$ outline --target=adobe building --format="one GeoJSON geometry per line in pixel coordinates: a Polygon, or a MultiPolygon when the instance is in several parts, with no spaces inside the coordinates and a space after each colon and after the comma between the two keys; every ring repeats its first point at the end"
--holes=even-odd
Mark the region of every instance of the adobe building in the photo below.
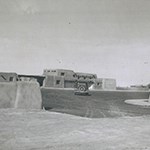
{"type": "Polygon", "coordinates": [[[97,90],[116,90],[116,80],[115,79],[107,78],[97,78],[96,80],[95,78],[94,84],[89,88],[92,90],[96,89],[97,90]]]}
{"type": "Polygon", "coordinates": [[[116,90],[116,80],[115,79],[107,78],[103,78],[103,89],[106,90],[116,90]]]}
{"type": "Polygon", "coordinates": [[[73,88],[75,87],[75,83],[76,81],[81,82],[92,82],[91,84],[93,83],[93,79],[96,79],[97,78],[96,74],[81,73],[72,71],[73,70],[57,69],[45,69],[43,75],[45,75],[45,78],[43,86],[45,87],[49,87],[64,88],[73,88]]]}
{"type": "Polygon", "coordinates": [[[0,72],[0,82],[14,82],[18,80],[18,75],[16,73],[8,72],[0,72]]]}
{"type": "Polygon", "coordinates": [[[34,82],[22,81],[21,80],[16,73],[6,72],[0,72],[0,108],[11,108],[28,109],[41,109],[42,107],[42,100],[40,88],[38,82],[34,82]]]}
{"type": "Polygon", "coordinates": [[[105,78],[97,78],[97,75],[95,74],[86,73],[78,72],[74,72],[73,70],[57,69],[45,69],[43,73],[44,77],[45,75],[45,81],[44,79],[43,86],[46,87],[63,88],[74,88],[76,84],[76,82],[87,82],[89,87],[92,85],[93,85],[93,88],[91,89],[106,90],[115,90],[116,88],[116,81],[115,79],[105,78]]]}
{"type": "Polygon", "coordinates": [[[90,89],[103,90],[115,90],[116,88],[116,81],[115,79],[105,78],[97,78],[97,76],[96,74],[77,72],[72,71],[74,70],[58,69],[45,69],[43,73],[43,75],[18,75],[15,73],[11,73],[1,72],[0,75],[0,82],[25,81],[36,81],[38,82],[40,86],[46,87],[61,88],[75,88],[77,84],[76,84],[77,82],[84,83],[86,82],[90,88],[90,89]]]}
{"type": "Polygon", "coordinates": [[[46,87],[62,88],[73,88],[74,86],[75,79],[74,76],[74,72],[72,70],[58,69],[45,69],[43,73],[44,76],[45,74],[45,79],[43,83],[43,86],[46,87]]]}
{"type": "Polygon", "coordinates": [[[44,80],[43,85],[45,87],[49,87],[60,88],[64,88],[64,77],[62,77],[51,75],[46,75],[44,80]]]}

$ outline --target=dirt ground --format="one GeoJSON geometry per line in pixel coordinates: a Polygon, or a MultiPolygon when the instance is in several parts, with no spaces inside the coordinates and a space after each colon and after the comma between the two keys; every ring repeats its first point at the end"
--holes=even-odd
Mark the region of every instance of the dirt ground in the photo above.
{"type": "Polygon", "coordinates": [[[0,150],[150,150],[150,115],[145,116],[133,117],[106,118],[99,118],[95,119],[91,118],[85,118],[71,115],[52,112],[44,111],[30,111],[10,109],[0,109],[0,150]]]}
{"type": "Polygon", "coordinates": [[[46,88],[42,88],[41,90],[42,94],[43,106],[50,111],[59,112],[76,115],[79,116],[93,118],[97,118],[116,117],[133,116],[137,116],[150,115],[150,107],[139,106],[137,105],[133,105],[125,103],[125,100],[132,99],[136,99],[140,101],[140,99],[148,99],[149,97],[149,92],[145,91],[117,91],[119,90],[113,91],[90,91],[91,96],[83,96],[75,95],[73,90],[65,90],[46,88]]]}

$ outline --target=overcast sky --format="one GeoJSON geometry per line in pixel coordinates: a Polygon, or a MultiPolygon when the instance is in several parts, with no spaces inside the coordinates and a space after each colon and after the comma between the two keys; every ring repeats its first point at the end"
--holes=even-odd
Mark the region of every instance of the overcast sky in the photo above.
{"type": "Polygon", "coordinates": [[[150,83],[150,0],[0,0],[0,71],[7,71],[25,74],[42,74],[44,68],[59,68],[70,69],[81,72],[96,73],[101,78],[115,78],[117,81],[117,85],[146,84],[150,83]]]}

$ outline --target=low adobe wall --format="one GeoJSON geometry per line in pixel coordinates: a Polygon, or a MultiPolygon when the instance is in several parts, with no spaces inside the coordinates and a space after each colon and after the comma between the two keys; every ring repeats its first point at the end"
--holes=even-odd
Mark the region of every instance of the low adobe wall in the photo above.
{"type": "Polygon", "coordinates": [[[29,82],[21,81],[19,82],[6,82],[0,83],[0,108],[13,108],[30,109],[41,109],[41,107],[42,101],[40,88],[38,83],[36,82],[29,82]]]}
{"type": "Polygon", "coordinates": [[[13,108],[14,106],[15,101],[16,97],[17,86],[16,82],[0,82],[0,108],[13,108]]]}

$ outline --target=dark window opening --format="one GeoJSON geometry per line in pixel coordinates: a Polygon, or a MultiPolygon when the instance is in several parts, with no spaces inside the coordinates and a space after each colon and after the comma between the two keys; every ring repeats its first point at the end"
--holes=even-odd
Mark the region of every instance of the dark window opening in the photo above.
{"type": "Polygon", "coordinates": [[[94,74],[93,78],[96,79],[96,76],[94,74]]]}
{"type": "Polygon", "coordinates": [[[73,74],[73,77],[77,77],[77,74],[73,74]]]}
{"type": "Polygon", "coordinates": [[[63,72],[61,72],[61,76],[64,76],[66,74],[63,72]]]}
{"type": "Polygon", "coordinates": [[[102,82],[98,82],[97,85],[100,86],[102,85],[102,82]]]}
{"type": "Polygon", "coordinates": [[[60,84],[60,80],[56,80],[56,83],[57,85],[60,84]]]}
{"type": "Polygon", "coordinates": [[[13,77],[11,77],[10,76],[9,81],[13,81],[13,77]]]}

